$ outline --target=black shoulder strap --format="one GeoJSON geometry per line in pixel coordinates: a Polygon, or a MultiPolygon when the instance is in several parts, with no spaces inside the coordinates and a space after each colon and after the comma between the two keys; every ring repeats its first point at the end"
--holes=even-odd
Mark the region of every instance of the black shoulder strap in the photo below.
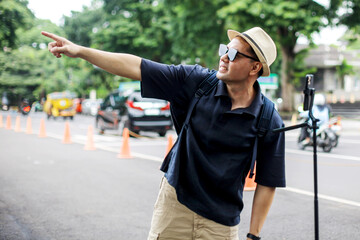
{"type": "Polygon", "coordinates": [[[220,80],[216,78],[216,75],[217,71],[213,70],[208,74],[208,75],[199,85],[199,87],[195,94],[196,97],[200,97],[203,95],[207,95],[216,85],[216,83],[220,80]]]}
{"type": "Polygon", "coordinates": [[[271,120],[275,108],[274,107],[274,103],[262,94],[261,95],[263,102],[263,104],[260,111],[260,117],[257,124],[257,134],[253,148],[252,158],[249,177],[252,178],[254,174],[254,170],[255,162],[257,155],[258,139],[264,137],[270,128],[271,120]]]}
{"type": "Polygon", "coordinates": [[[217,72],[218,71],[212,70],[203,81],[199,84],[199,88],[198,88],[192,101],[189,108],[184,124],[188,124],[194,108],[197,103],[202,96],[205,95],[209,94],[211,90],[215,87],[219,80],[216,78],[216,74],[217,72]]]}
{"type": "Polygon", "coordinates": [[[273,113],[275,108],[274,107],[274,103],[262,94],[261,95],[263,102],[260,118],[257,125],[258,133],[257,132],[258,137],[262,137],[266,134],[270,127],[270,124],[273,113]]]}
{"type": "MultiPolygon", "coordinates": [[[[219,80],[216,77],[216,75],[217,71],[212,70],[202,82],[200,83],[195,95],[191,101],[190,106],[188,109],[184,123],[181,127],[178,138],[179,139],[183,133],[183,129],[185,125],[188,125],[190,118],[195,107],[200,98],[204,95],[208,95],[213,88],[215,87],[219,80]]],[[[171,159],[167,156],[166,156],[162,165],[160,169],[164,172],[167,172],[168,167],[170,160],[171,159]]]]}

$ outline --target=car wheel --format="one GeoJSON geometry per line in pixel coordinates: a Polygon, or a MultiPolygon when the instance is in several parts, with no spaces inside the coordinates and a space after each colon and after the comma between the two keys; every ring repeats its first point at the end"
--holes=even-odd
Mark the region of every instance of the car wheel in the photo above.
{"type": "Polygon", "coordinates": [[[299,136],[297,141],[297,145],[299,149],[304,150],[306,146],[306,144],[302,144],[304,143],[301,141],[305,140],[300,137],[302,136],[299,136]]]}
{"type": "Polygon", "coordinates": [[[166,135],[166,131],[162,131],[158,132],[158,133],[160,137],[164,137],[166,135]]]}
{"type": "Polygon", "coordinates": [[[330,139],[326,133],[325,136],[323,150],[325,152],[330,152],[332,149],[332,144],[330,139]]]}

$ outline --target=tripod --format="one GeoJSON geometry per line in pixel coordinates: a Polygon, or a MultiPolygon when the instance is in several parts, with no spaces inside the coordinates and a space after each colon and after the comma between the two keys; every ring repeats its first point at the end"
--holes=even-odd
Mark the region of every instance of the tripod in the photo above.
{"type": "Polygon", "coordinates": [[[314,185],[314,214],[315,236],[315,240],[319,240],[319,225],[318,202],[318,191],[317,156],[317,145],[316,138],[317,140],[316,131],[317,127],[318,129],[317,123],[319,120],[314,117],[312,110],[315,92],[315,88],[310,88],[313,79],[313,75],[309,74],[306,77],[305,87],[303,91],[304,95],[304,111],[309,111],[309,117],[310,118],[303,123],[296,125],[283,128],[274,129],[273,132],[283,132],[300,128],[306,127],[313,130],[313,163],[314,185]],[[311,118],[311,124],[308,122],[311,118]]]}

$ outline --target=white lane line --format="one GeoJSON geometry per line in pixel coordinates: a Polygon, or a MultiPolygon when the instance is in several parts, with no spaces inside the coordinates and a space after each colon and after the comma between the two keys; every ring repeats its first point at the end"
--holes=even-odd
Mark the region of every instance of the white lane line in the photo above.
{"type": "MultiPolygon", "coordinates": [[[[149,155],[133,152],[131,152],[131,155],[135,157],[144,159],[159,162],[161,162],[165,159],[158,157],[149,155]]],[[[99,149],[101,149],[107,151],[118,153],[120,151],[109,147],[101,145],[99,145],[95,146],[99,149]]]]}
{"type": "MultiPolygon", "coordinates": [[[[359,140],[343,139],[340,138],[339,140],[339,144],[344,144],[342,143],[351,144],[360,144],[360,141],[359,140]]],[[[286,139],[286,142],[297,142],[297,139],[293,138],[295,139],[286,139]]]]}
{"type": "MultiPolygon", "coordinates": [[[[324,153],[318,152],[317,155],[323,157],[328,158],[332,158],[346,160],[355,161],[359,161],[360,163],[360,157],[353,156],[343,155],[328,153],[324,153]]],[[[286,148],[285,151],[287,153],[297,154],[308,155],[313,155],[313,152],[309,152],[301,150],[290,149],[286,148]]]]}
{"type": "MultiPolygon", "coordinates": [[[[140,153],[132,152],[131,153],[132,156],[140,158],[158,162],[162,162],[164,159],[165,158],[158,157],[140,153]]],[[[120,149],[117,150],[108,146],[107,146],[100,144],[96,144],[95,147],[103,150],[112,152],[119,153],[120,149]]],[[[57,139],[63,139],[63,137],[59,135],[50,133],[51,134],[46,134],[50,137],[57,139]]],[[[76,139],[72,139],[71,138],[72,142],[84,145],[86,143],[82,140],[81,140],[74,138],[76,139]]]]}
{"type": "MultiPolygon", "coordinates": [[[[349,205],[353,206],[360,207],[360,203],[358,202],[348,200],[340,198],[330,196],[321,194],[318,194],[318,198],[321,199],[327,200],[340,203],[349,205]]],[[[314,193],[312,192],[307,191],[295,188],[289,187],[287,187],[282,190],[284,190],[300,194],[314,197],[314,193]]]]}
{"type": "Polygon", "coordinates": [[[360,141],[358,140],[345,139],[341,139],[340,137],[339,142],[339,143],[343,143],[356,144],[360,144],[360,141]]]}

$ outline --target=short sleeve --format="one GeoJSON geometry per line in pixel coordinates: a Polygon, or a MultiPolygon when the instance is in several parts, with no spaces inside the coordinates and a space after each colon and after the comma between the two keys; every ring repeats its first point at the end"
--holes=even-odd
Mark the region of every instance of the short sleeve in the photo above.
{"type": "MultiPolygon", "coordinates": [[[[285,187],[286,183],[285,178],[285,136],[284,132],[274,133],[270,130],[267,134],[263,140],[259,141],[259,145],[258,149],[256,171],[256,177],[255,181],[259,184],[266,186],[273,187],[285,187]]],[[[275,111],[273,117],[273,121],[270,128],[271,129],[283,127],[284,125],[277,111],[275,111]]]]}
{"type": "Polygon", "coordinates": [[[179,94],[192,95],[199,83],[204,77],[208,72],[208,70],[198,65],[168,65],[144,59],[142,59],[141,68],[141,90],[142,96],[152,98],[157,98],[166,100],[172,102],[179,94]]]}

